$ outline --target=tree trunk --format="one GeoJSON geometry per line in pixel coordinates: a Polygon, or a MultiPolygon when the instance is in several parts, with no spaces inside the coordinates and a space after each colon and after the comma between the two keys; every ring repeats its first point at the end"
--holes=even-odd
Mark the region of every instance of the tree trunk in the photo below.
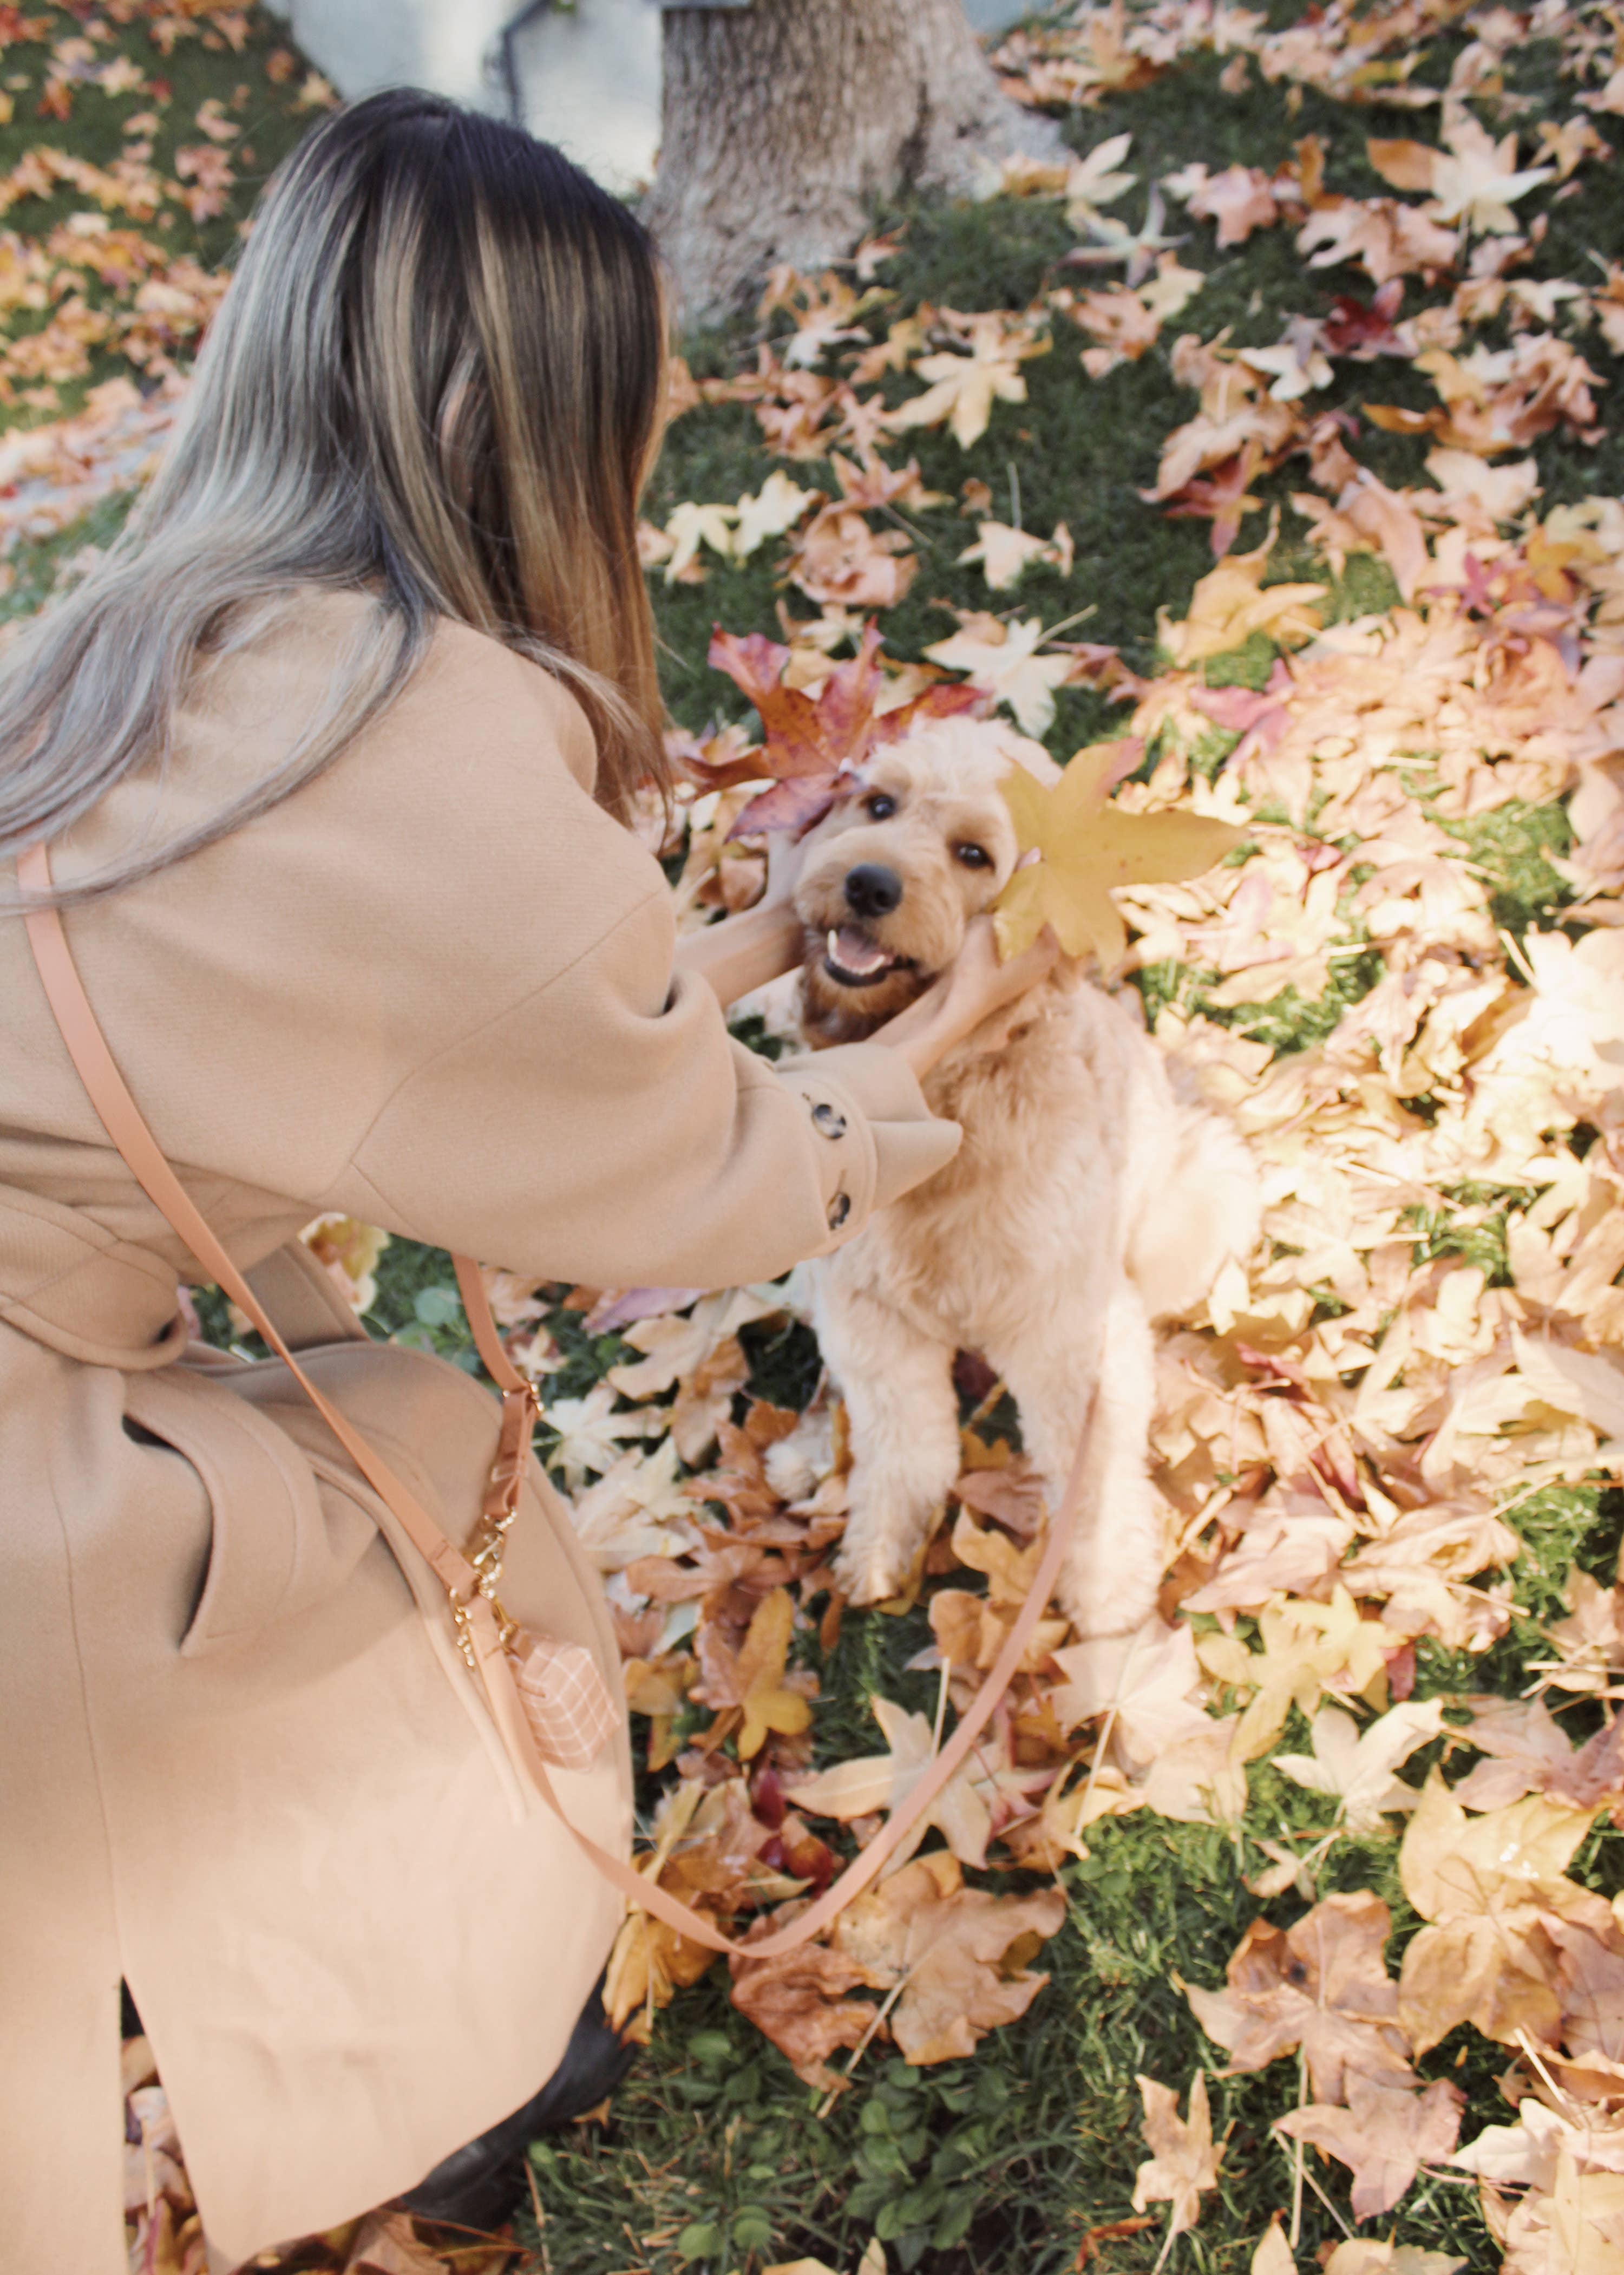
{"type": "Polygon", "coordinates": [[[973,185],[978,160],[1012,154],[1061,155],[1058,130],[1002,95],[958,0],[750,0],[744,4],[669,5],[664,15],[663,148],[646,212],[674,276],[682,315],[690,321],[721,315],[739,304],[775,261],[812,271],[846,253],[862,235],[875,201],[917,191],[963,192],[973,185]]]}

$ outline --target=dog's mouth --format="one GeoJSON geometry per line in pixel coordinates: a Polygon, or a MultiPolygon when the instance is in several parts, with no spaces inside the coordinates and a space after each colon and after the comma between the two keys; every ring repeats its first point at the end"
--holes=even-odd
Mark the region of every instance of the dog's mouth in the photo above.
{"type": "Polygon", "coordinates": [[[859,988],[877,985],[898,971],[912,969],[912,960],[888,949],[864,927],[850,923],[827,930],[822,964],[827,973],[841,986],[859,988]]]}

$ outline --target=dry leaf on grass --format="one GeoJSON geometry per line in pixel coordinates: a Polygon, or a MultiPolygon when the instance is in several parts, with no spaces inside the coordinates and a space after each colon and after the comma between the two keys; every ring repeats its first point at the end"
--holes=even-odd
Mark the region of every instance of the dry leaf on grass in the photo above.
{"type": "Polygon", "coordinates": [[[1046,352],[1051,343],[1020,319],[993,313],[961,318],[967,353],[942,352],[925,357],[912,367],[915,375],[929,382],[926,391],[888,415],[888,425],[899,431],[945,423],[963,450],[986,433],[993,402],[1023,403],[1027,389],[1019,367],[1023,360],[1046,352]]]}
{"type": "Polygon", "coordinates": [[[1415,1751],[1438,1735],[1442,1726],[1443,1701],[1401,1703],[1361,1732],[1351,1716],[1331,1705],[1316,1713],[1311,1727],[1313,1757],[1283,1754],[1273,1756],[1273,1765],[1301,1786],[1335,1797],[1341,1803],[1339,1813],[1351,1833],[1366,1834],[1385,1831],[1384,1812],[1412,1810],[1419,1803],[1419,1792],[1394,1777],[1393,1772],[1415,1751]]]}
{"type": "MultiPolygon", "coordinates": [[[[886,1754],[848,1760],[786,1788],[789,1800],[811,1814],[846,1821],[882,1812],[889,1814],[903,1805],[934,1757],[936,1751],[931,1721],[876,1694],[869,1703],[889,1749],[886,1754]]],[[[988,1807],[972,1783],[974,1759],[960,1769],[933,1801],[899,1852],[901,1857],[910,1856],[933,1825],[940,1829],[956,1857],[978,1867],[983,1865],[993,1825],[988,1807]]]]}
{"type": "Polygon", "coordinates": [[[1257,631],[1282,645],[1298,645],[1318,631],[1320,620],[1316,605],[1326,597],[1323,586],[1305,583],[1262,586],[1271,548],[1266,545],[1249,555],[1229,556],[1196,585],[1187,618],[1175,624],[1161,610],[1157,619],[1159,641],[1175,664],[1184,667],[1242,646],[1257,631]]]}
{"type": "MultiPolygon", "coordinates": [[[[787,2058],[804,2082],[826,2091],[838,2084],[837,2075],[827,2067],[832,2054],[863,2044],[873,2027],[875,2010],[872,2002],[846,1995],[867,1983],[863,1968],[825,1943],[814,1941],[790,1954],[767,1961],[732,1956],[732,2001],[787,2058]]],[[[791,1914],[780,1913],[774,1925],[788,1924],[791,1914]]]]}
{"type": "Polygon", "coordinates": [[[1325,2262],[1324,2275],[1454,2275],[1468,2264],[1463,2258],[1417,2247],[1373,2239],[1354,2238],[1335,2246],[1325,2262]]]}
{"type": "Polygon", "coordinates": [[[1422,2163],[1446,2159],[1454,2149],[1464,2097],[1453,2083],[1439,2080],[1423,2089],[1389,2082],[1356,2071],[1348,2077],[1348,2106],[1310,2105],[1275,2120],[1274,2129],[1290,2138],[1310,2143],[1349,2166],[1353,2173],[1352,2204],[1356,2218],[1368,2218],[1392,2209],[1409,2188],[1422,2163]]]}
{"type": "Polygon", "coordinates": [[[692,1686],[691,1695],[699,1703],[717,1708],[737,1708],[741,1717],[736,1740],[740,1760],[752,1759],[771,1731],[793,1737],[809,1727],[812,1711],[806,1693],[786,1686],[785,1666],[793,1632],[794,1604],[787,1588],[776,1588],[758,1605],[736,1654],[710,1628],[702,1640],[702,1680],[692,1686]]]}
{"type": "Polygon", "coordinates": [[[1279,2218],[1272,2222],[1253,2254],[1248,2275],[1296,2275],[1296,2262],[1279,2218]]]}
{"type": "Polygon", "coordinates": [[[1428,1780],[1400,1851],[1400,1869],[1408,1898],[1427,1923],[1406,1948],[1401,1973],[1401,2020],[1417,2052],[1427,2051],[1462,2021],[1502,2043],[1514,2043],[1523,2030],[1539,2041],[1554,2038],[1560,2017],[1552,1947],[1542,1927],[1548,1909],[1573,1915],[1587,1900],[1563,1875],[1596,1813],[1537,1795],[1470,1819],[1435,1770],[1428,1780]]]}
{"type": "Polygon", "coordinates": [[[835,1948],[858,1962],[872,1987],[887,1992],[902,1986],[888,2027],[905,2060],[922,2067],[968,2056],[986,2032],[1021,2015],[1048,1978],[1030,1971],[1029,1961],[1065,1921],[1067,1903],[1058,1888],[1003,1897],[963,1884],[962,1870],[953,1856],[936,1850],[890,1874],[842,1913],[831,1935],[835,1948]]]}
{"type": "Polygon", "coordinates": [[[1444,148],[1432,148],[1413,141],[1371,140],[1365,147],[1371,168],[1395,188],[1429,193],[1431,202],[1425,209],[1438,222],[1462,222],[1469,229],[1496,234],[1511,234],[1519,225],[1510,207],[1554,175],[1551,166],[1516,170],[1517,137],[1514,131],[1496,143],[1471,114],[1462,111],[1446,128],[1444,148]]]}
{"type": "Polygon", "coordinates": [[[1326,2104],[1343,2101],[1349,2075],[1356,2072],[1405,2084],[1413,2079],[1399,2022],[1399,1988],[1386,1975],[1383,1953],[1391,1922],[1387,1908],[1371,1893],[1363,1893],[1327,1897],[1286,1932],[1260,1919],[1252,1923],[1228,1962],[1227,1990],[1216,1993],[1189,1985],[1184,1992],[1205,2034],[1230,2053],[1235,2072],[1251,2072],[1302,2046],[1314,2097],[1326,2104]]]}
{"type": "Polygon", "coordinates": [[[756,2022],[810,2082],[827,2087],[835,2082],[826,2065],[835,2049],[861,2043],[876,2022],[876,2007],[845,1995],[857,1986],[899,1994],[885,2026],[906,2061],[921,2067],[970,2055],[982,2035],[1023,2014],[1048,1977],[1029,1971],[1027,1961],[1065,1919],[1065,1899],[1054,1889],[1019,1898],[963,1886],[961,1871],[953,1857],[938,1850],[895,1871],[840,1915],[827,1945],[815,1944],[780,1960],[733,1959],[734,2003],[756,2022]]]}
{"type": "Polygon", "coordinates": [[[1277,1599],[1264,1606],[1257,1619],[1264,1649],[1253,1654],[1235,1638],[1217,1633],[1198,1639],[1197,1654],[1210,1674],[1228,1686],[1253,1691],[1234,1737],[1237,1758],[1252,1761],[1269,1750],[1279,1737],[1291,1705],[1311,1717],[1326,1689],[1359,1696],[1385,1674],[1387,1657],[1404,1639],[1378,1621],[1362,1619],[1346,1589],[1338,1584],[1328,1605],[1296,1599],[1277,1599]]]}
{"type": "Polygon", "coordinates": [[[1052,1709],[1063,1729],[1108,1713],[1112,1717],[1114,1749],[1129,1777],[1142,1774],[1170,1747],[1212,1725],[1199,1697],[1202,1678],[1190,1629],[1154,1618],[1131,1635],[1092,1639],[1054,1651],[1052,1660],[1065,1680],[1051,1695],[1052,1709]]]}
{"type": "Polygon", "coordinates": [[[1073,556],[1072,542],[1065,524],[1057,522],[1052,538],[1046,541],[1036,534],[993,521],[983,520],[977,525],[977,542],[958,556],[959,566],[979,562],[988,587],[997,591],[1009,590],[1018,584],[1026,568],[1040,563],[1054,569],[1061,578],[1070,576],[1073,556]]]}
{"type": "Polygon", "coordinates": [[[1176,2235],[1195,2226],[1200,2215],[1200,2196],[1216,2187],[1222,2149],[1213,2147],[1205,2075],[1197,2070],[1190,2086],[1187,2118],[1179,2118],[1177,2093],[1143,2075],[1137,2078],[1144,2105],[1143,2131],[1153,2155],[1137,2168],[1132,2203],[1137,2212],[1156,2201],[1170,2202],[1169,2234],[1176,2235]]]}
{"type": "Polygon", "coordinates": [[[1053,723],[1054,714],[1054,689],[1069,683],[1075,675],[1075,660],[1070,654],[1038,653],[1046,635],[1039,617],[1005,623],[989,615],[961,614],[959,632],[924,648],[925,656],[933,662],[965,674],[971,687],[1008,706],[1024,734],[1040,737],[1053,723]]]}

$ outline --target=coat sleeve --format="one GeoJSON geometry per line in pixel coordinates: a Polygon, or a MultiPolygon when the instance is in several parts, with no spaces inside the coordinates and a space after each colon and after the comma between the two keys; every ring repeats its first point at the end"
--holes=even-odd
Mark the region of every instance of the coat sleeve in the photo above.
{"type": "Polygon", "coordinates": [[[961,1140],[958,1124],[932,1116],[914,1075],[893,1050],[866,1042],[772,1065],[732,1039],[711,988],[673,970],[675,926],[668,895],[654,865],[616,830],[631,859],[608,862],[610,899],[619,887],[623,905],[562,971],[414,1070],[387,1101],[352,1155],[346,1204],[420,1238],[519,1271],[598,1285],[727,1286],[766,1280],[850,1236],[872,1213],[951,1160],[961,1140]]]}

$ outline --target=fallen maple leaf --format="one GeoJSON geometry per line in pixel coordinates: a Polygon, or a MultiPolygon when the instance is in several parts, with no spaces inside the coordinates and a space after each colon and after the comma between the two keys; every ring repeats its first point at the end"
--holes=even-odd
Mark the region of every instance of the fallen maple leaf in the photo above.
{"type": "Polygon", "coordinates": [[[1024,733],[1040,737],[1053,723],[1054,714],[1054,689],[1070,681],[1075,669],[1072,657],[1064,654],[1040,654],[1037,652],[1046,635],[1039,617],[1004,623],[988,616],[961,620],[961,631],[924,649],[929,661],[967,674],[971,685],[1008,706],[1024,733]]]}
{"type": "Polygon", "coordinates": [[[1296,2275],[1296,2262],[1278,2215],[1271,2223],[1254,2252],[1250,2265],[1249,2275],[1296,2275]]]}
{"type": "Polygon", "coordinates": [[[1461,112],[1446,129],[1444,147],[1439,150],[1411,141],[1368,140],[1366,151],[1372,168],[1394,187],[1431,193],[1431,201],[1427,210],[1439,222],[1461,221],[1469,229],[1494,234],[1511,234],[1519,225],[1510,208],[1534,188],[1554,178],[1552,166],[1516,170],[1516,133],[1509,132],[1497,145],[1470,113],[1461,112]]]}
{"type": "Polygon", "coordinates": [[[1274,1744],[1293,1703],[1306,1717],[1312,1714],[1326,1688],[1359,1695],[1385,1670],[1386,1655],[1404,1640],[1379,1621],[1363,1620],[1346,1588],[1338,1583],[1327,1605],[1304,1599],[1276,1599],[1258,1614],[1263,1651],[1250,1654],[1235,1637],[1211,1634],[1197,1640],[1197,1655],[1210,1674],[1235,1688],[1254,1689],[1234,1737],[1238,1759],[1253,1760],[1274,1744]]]}
{"type": "Polygon", "coordinates": [[[832,1933],[835,1948],[860,1965],[865,1981],[877,1990],[902,1992],[890,2018],[891,2036],[907,2062],[923,2067],[969,2055],[987,2031],[1023,2014],[1048,1978],[1026,1965],[1037,1945],[1057,1932],[1067,1916],[1065,1897],[1054,1887],[1020,1897],[964,1886],[959,1863],[949,1855],[937,1850],[887,1876],[842,1913],[832,1933]]]}
{"type": "Polygon", "coordinates": [[[1071,540],[1064,522],[1057,524],[1051,540],[994,521],[978,522],[976,543],[958,556],[959,566],[978,562],[989,588],[1006,591],[1017,584],[1027,566],[1040,561],[1054,568],[1061,577],[1069,576],[1073,556],[1071,540]]]}
{"type": "Polygon", "coordinates": [[[1190,1629],[1153,1618],[1132,1635],[1095,1638],[1054,1651],[1053,1662],[1066,1680],[1051,1695],[1051,1706],[1063,1730],[1098,1716],[1111,1715],[1115,1750],[1129,1777],[1141,1774],[1170,1746],[1210,1725],[1199,1699],[1201,1673],[1190,1629]]]}
{"type": "Polygon", "coordinates": [[[1177,2093],[1141,2074],[1137,2079],[1144,2105],[1143,2131],[1153,2155],[1137,2168],[1132,2201],[1134,2211],[1142,2211],[1152,2203],[1167,2199],[1171,2204],[1169,2233],[1175,2236],[1194,2226],[1199,2218],[1201,2195],[1215,2188],[1223,2150],[1213,2145],[1205,2075],[1197,2070],[1190,2086],[1187,2118],[1179,2118],[1177,2093]]]}
{"type": "Polygon", "coordinates": [[[1328,198],[1311,211],[1295,241],[1298,251],[1310,256],[1309,267],[1318,269],[1342,261],[1358,261],[1378,287],[1416,271],[1427,281],[1451,269],[1460,249],[1460,232],[1446,227],[1422,208],[1410,207],[1391,199],[1328,198]]]}
{"type": "Polygon", "coordinates": [[[1204,164],[1196,164],[1167,179],[1164,185],[1184,202],[1193,218],[1214,220],[1218,224],[1216,243],[1221,250],[1244,242],[1255,230],[1273,226],[1280,218],[1280,207],[1274,193],[1272,178],[1258,168],[1235,164],[1212,176],[1204,164]]]}
{"type": "Polygon", "coordinates": [[[1336,1797],[1341,1803],[1340,1814],[1350,1833],[1367,1834],[1384,1831],[1383,1812],[1414,1810],[1420,1798],[1418,1790],[1401,1782],[1392,1773],[1410,1754],[1438,1735],[1442,1726],[1443,1701],[1436,1699],[1399,1704],[1361,1733],[1352,1717],[1333,1706],[1322,1707],[1311,1724],[1313,1757],[1278,1753],[1273,1765],[1302,1787],[1336,1797]]]}
{"type": "MultiPolygon", "coordinates": [[[[788,1799],[812,1814],[844,1821],[901,1808],[934,1757],[936,1749],[931,1721],[876,1694],[869,1703],[888,1747],[886,1754],[849,1759],[787,1788],[788,1799]]],[[[899,1860],[911,1855],[933,1825],[941,1831],[955,1856],[973,1865],[983,1866],[993,1825],[987,1806],[971,1782],[971,1765],[966,1765],[948,1782],[897,1853],[899,1860]]]]}
{"type": "Polygon", "coordinates": [[[668,1436],[651,1455],[629,1448],[593,1486],[576,1497],[570,1512],[579,1545],[601,1572],[618,1571],[639,1557],[676,1555],[698,1546],[694,1505],[676,1471],[679,1456],[675,1440],[668,1436]]]}
{"type": "Polygon", "coordinates": [[[1091,212],[1084,215],[1084,225],[1091,243],[1076,248],[1064,257],[1063,266],[1069,268],[1123,264],[1127,286],[1138,287],[1159,256],[1186,241],[1185,235],[1170,236],[1165,233],[1166,213],[1159,186],[1153,185],[1149,193],[1144,222],[1137,232],[1113,217],[1091,212]]]}
{"type": "Polygon", "coordinates": [[[767,539],[784,533],[800,519],[808,508],[819,501],[821,493],[800,488],[780,469],[774,469],[757,494],[740,495],[736,510],[736,518],[731,539],[731,551],[735,558],[746,559],[767,539]]]}
{"type": "Polygon", "coordinates": [[[969,353],[941,352],[925,357],[912,367],[915,374],[930,383],[926,391],[888,414],[887,424],[897,431],[946,423],[963,450],[967,449],[986,432],[994,400],[1018,404],[1026,401],[1026,386],[1019,367],[1023,360],[1048,351],[1049,340],[1034,333],[1022,320],[992,314],[963,318],[969,353]]]}
{"type": "Polygon", "coordinates": [[[1454,2275],[1468,2264],[1464,2258],[1417,2247],[1373,2239],[1354,2238],[1337,2245],[1325,2262],[1323,2275],[1454,2275]]]}
{"type": "Polygon", "coordinates": [[[1422,2162],[1446,2158],[1455,2147],[1464,2097],[1452,2082],[1439,2080],[1422,2088],[1392,2083],[1356,2071],[1348,2077],[1348,2106],[1310,2105],[1275,2120],[1274,2131],[1313,2144],[1349,2166],[1353,2173],[1352,2207],[1356,2218],[1369,2218],[1392,2209],[1409,2188],[1422,2162]]]}
{"type": "Polygon", "coordinates": [[[1486,2037],[1511,2044],[1524,2031],[1541,2040],[1552,2037],[1561,2017],[1552,1947],[1541,1924],[1546,1910],[1571,1908],[1582,1893],[1564,1878],[1565,1869],[1589,1829],[1596,1812],[1537,1795],[1469,1820],[1436,1770],[1428,1780],[1399,1853],[1405,1893],[1427,1923],[1406,1948],[1401,1979],[1401,2020],[1417,2052],[1426,2052],[1460,2022],[1469,2021],[1486,2037]]]}
{"type": "Polygon", "coordinates": [[[548,1455],[548,1467],[563,1470],[567,1492],[577,1493],[588,1475],[597,1476],[612,1468],[625,1451],[623,1440],[661,1435],[667,1426],[666,1415],[644,1410],[620,1411],[615,1387],[600,1381],[585,1397],[556,1401],[541,1410],[545,1426],[557,1433],[557,1441],[548,1455]]]}
{"type": "Polygon", "coordinates": [[[1127,951],[1127,929],[1110,896],[1115,888],[1202,875],[1241,843],[1241,832],[1224,821],[1182,810],[1131,813],[1111,802],[1107,791],[1124,768],[1124,744],[1095,744],[1076,755],[1053,790],[1023,770],[1013,770],[999,785],[1013,818],[1023,855],[1036,850],[1039,859],[1018,867],[993,904],[1000,956],[1007,960],[1031,944],[1047,924],[1068,955],[1096,954],[1103,968],[1113,969],[1127,951]]]}
{"type": "MultiPolygon", "coordinates": [[[[803,2081],[826,2091],[835,2089],[841,2081],[827,2065],[833,2052],[865,2043],[874,2029],[875,2010],[872,2001],[847,1995],[866,1984],[865,1970],[842,1953],[814,1940],[789,1954],[761,1961],[742,1954],[731,1957],[732,2003],[788,2058],[803,2081]]],[[[795,1909],[786,1907],[776,1915],[773,1925],[779,1927],[790,1924],[795,1909]]]]}
{"type": "MultiPolygon", "coordinates": [[[[774,1589],[757,1608],[737,1656],[736,1670],[737,1701],[744,1717],[736,1742],[740,1760],[750,1760],[759,1750],[770,1730],[792,1736],[809,1727],[812,1710],[806,1696],[784,1687],[785,1664],[793,1629],[794,1606],[787,1588],[774,1589]]],[[[707,1695],[706,1703],[725,1703],[707,1695]]]]}
{"type": "Polygon", "coordinates": [[[1131,147],[1132,135],[1125,132],[1105,139],[1066,170],[1063,184],[1067,223],[1074,229],[1082,229],[1099,207],[1114,202],[1139,178],[1135,174],[1114,170],[1131,147]]]}
{"type": "Polygon", "coordinates": [[[1368,1892],[1327,1897],[1285,1932],[1259,1918],[1250,1925],[1228,1963],[1227,1989],[1214,1993],[1190,1984],[1184,1993],[1206,2035],[1230,2053],[1235,2072],[1251,2072],[1302,2046],[1315,2099],[1330,2104],[1345,2099],[1348,2077],[1357,2072],[1406,2083],[1413,2077],[1398,2024],[1399,1987],[1387,1976],[1383,1955],[1391,1920],[1386,1906],[1368,1892]]]}
{"type": "Polygon", "coordinates": [[[1542,1700],[1519,1701],[1487,1697],[1472,1700],[1473,1720],[1469,1731],[1458,1733],[1491,1758],[1478,1763],[1453,1789],[1456,1804],[1468,1810],[1490,1811],[1503,1808],[1531,1793],[1549,1790],[1554,1780],[1572,1772],[1575,1751],[1542,1700]]]}
{"type": "Polygon", "coordinates": [[[678,580],[696,562],[701,542],[723,557],[730,557],[734,549],[733,526],[738,518],[737,509],[723,505],[683,502],[672,510],[663,533],[673,548],[666,560],[663,575],[668,585],[678,580]]]}
{"type": "Polygon", "coordinates": [[[1175,624],[1162,609],[1157,618],[1159,641],[1174,662],[1182,668],[1243,646],[1253,632],[1260,631],[1281,646],[1293,646],[1312,638],[1321,624],[1315,604],[1325,599],[1324,586],[1310,584],[1280,584],[1265,588],[1260,583],[1273,547],[1267,543],[1249,555],[1231,555],[1195,586],[1187,618],[1175,624]]]}

